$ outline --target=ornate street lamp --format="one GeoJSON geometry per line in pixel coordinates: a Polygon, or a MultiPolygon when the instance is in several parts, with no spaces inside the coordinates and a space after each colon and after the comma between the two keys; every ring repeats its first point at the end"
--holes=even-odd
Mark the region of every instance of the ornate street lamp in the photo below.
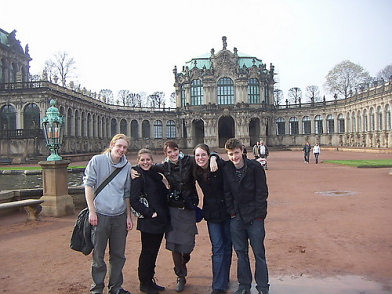
{"type": "Polygon", "coordinates": [[[48,147],[51,153],[47,158],[47,161],[55,161],[62,160],[62,157],[57,153],[62,143],[62,137],[63,129],[62,131],[63,118],[60,113],[57,107],[55,107],[56,101],[51,99],[50,104],[51,106],[47,110],[46,115],[41,121],[44,132],[47,147],[48,147]]]}

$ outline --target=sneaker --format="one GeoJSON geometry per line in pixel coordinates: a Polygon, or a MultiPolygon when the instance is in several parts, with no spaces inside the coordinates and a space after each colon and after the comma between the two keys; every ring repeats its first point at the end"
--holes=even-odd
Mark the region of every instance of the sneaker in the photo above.
{"type": "Polygon", "coordinates": [[[182,292],[184,290],[186,282],[186,278],[184,277],[178,277],[177,280],[176,292],[182,292]]]}
{"type": "Polygon", "coordinates": [[[251,292],[243,289],[238,289],[238,290],[233,293],[235,294],[251,294],[251,292]]]}

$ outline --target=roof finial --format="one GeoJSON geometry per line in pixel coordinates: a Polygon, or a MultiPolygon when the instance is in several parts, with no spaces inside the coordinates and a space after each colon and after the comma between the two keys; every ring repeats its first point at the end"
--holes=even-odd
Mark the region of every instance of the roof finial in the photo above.
{"type": "Polygon", "coordinates": [[[222,37],[223,45],[223,50],[226,50],[227,46],[227,41],[226,43],[227,39],[226,36],[224,36],[222,37]]]}

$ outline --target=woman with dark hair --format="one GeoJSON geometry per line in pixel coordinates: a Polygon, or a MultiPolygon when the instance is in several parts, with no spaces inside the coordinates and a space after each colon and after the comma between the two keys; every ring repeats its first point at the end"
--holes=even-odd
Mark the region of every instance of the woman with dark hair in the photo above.
{"type": "Polygon", "coordinates": [[[210,240],[212,245],[212,267],[213,277],[211,294],[222,294],[228,289],[231,263],[232,257],[232,245],[230,235],[230,216],[227,211],[224,195],[224,191],[222,169],[225,162],[221,159],[217,159],[218,170],[214,172],[210,172],[210,158],[211,158],[209,146],[205,144],[198,144],[194,149],[194,153],[196,165],[194,169],[194,176],[203,192],[204,196],[203,201],[203,214],[204,218],[207,222],[210,240]]]}
{"type": "Polygon", "coordinates": [[[169,213],[166,200],[167,190],[163,182],[163,176],[156,172],[149,170],[153,164],[152,152],[148,149],[142,149],[138,151],[137,166],[133,168],[141,175],[132,181],[130,196],[131,205],[135,211],[141,214],[144,218],[138,218],[137,224],[137,228],[141,233],[141,241],[142,247],[139,259],[138,275],[140,283],[140,291],[150,294],[156,294],[166,289],[156,284],[154,278],[155,273],[156,261],[163,236],[166,231],[169,224],[169,213]],[[139,201],[142,193],[144,194],[148,202],[148,208],[139,201]]]}
{"type": "Polygon", "coordinates": [[[166,234],[166,249],[172,251],[172,255],[174,266],[174,271],[177,276],[176,292],[182,292],[185,288],[187,272],[187,264],[190,259],[190,255],[194,248],[195,244],[195,235],[198,233],[196,225],[196,215],[195,210],[199,202],[195,184],[195,179],[193,175],[193,171],[195,163],[193,156],[187,155],[180,152],[177,142],[169,140],[164,143],[163,151],[166,157],[164,163],[152,165],[151,170],[163,173],[169,183],[170,189],[168,196],[168,201],[171,223],[170,228],[166,234]]]}

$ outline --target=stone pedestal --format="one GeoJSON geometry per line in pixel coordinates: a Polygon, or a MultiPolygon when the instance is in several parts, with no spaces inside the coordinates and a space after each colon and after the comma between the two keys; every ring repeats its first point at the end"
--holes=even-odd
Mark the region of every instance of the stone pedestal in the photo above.
{"type": "Polygon", "coordinates": [[[69,160],[61,160],[57,161],[41,161],[38,163],[42,166],[43,190],[43,195],[40,199],[45,201],[42,204],[42,210],[41,214],[47,216],[61,217],[62,216],[75,214],[75,208],[72,197],[68,193],[68,175],[67,168],[70,162],[69,160]]]}

